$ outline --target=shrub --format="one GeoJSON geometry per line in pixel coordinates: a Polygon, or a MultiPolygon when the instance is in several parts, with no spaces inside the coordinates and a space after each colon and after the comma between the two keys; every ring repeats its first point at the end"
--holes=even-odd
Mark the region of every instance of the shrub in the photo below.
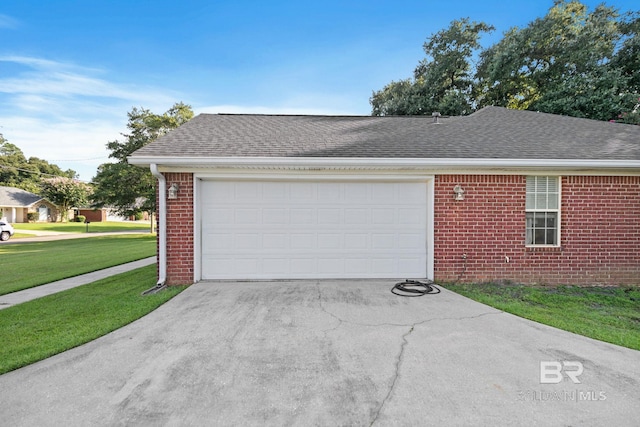
{"type": "Polygon", "coordinates": [[[27,221],[30,222],[36,222],[39,218],[39,213],[35,212],[28,212],[27,215],[27,221]]]}
{"type": "Polygon", "coordinates": [[[74,222],[85,222],[86,218],[86,216],[82,215],[76,215],[74,220],[76,221],[74,222]]]}

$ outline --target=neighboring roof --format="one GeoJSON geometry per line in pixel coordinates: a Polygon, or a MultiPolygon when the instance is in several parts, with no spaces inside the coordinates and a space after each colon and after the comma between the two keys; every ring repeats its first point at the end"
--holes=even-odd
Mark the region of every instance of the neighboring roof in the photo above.
{"type": "Polygon", "coordinates": [[[42,197],[24,190],[12,187],[0,186],[0,207],[29,207],[43,199],[42,197]]]}
{"type": "Polygon", "coordinates": [[[383,158],[406,159],[546,159],[640,161],[640,126],[629,125],[497,107],[486,107],[469,116],[439,119],[437,125],[431,116],[325,116],[201,114],[175,130],[133,153],[129,160],[135,164],[149,164],[153,159],[212,158],[274,157],[285,158],[383,158]]]}

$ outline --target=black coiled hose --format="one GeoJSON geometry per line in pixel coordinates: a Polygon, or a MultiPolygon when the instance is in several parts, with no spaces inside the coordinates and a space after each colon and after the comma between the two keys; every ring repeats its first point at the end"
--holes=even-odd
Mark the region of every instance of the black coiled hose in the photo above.
{"type": "Polygon", "coordinates": [[[441,292],[439,288],[436,287],[434,282],[429,280],[425,282],[407,279],[406,281],[396,283],[391,290],[392,293],[396,295],[408,297],[417,297],[422,296],[428,294],[437,294],[441,292]]]}

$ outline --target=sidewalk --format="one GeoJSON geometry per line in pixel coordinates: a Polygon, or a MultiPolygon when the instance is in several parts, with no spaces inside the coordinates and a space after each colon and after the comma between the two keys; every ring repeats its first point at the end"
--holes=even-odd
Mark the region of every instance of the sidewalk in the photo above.
{"type": "Polygon", "coordinates": [[[0,296],[0,310],[11,306],[49,295],[99,280],[111,276],[153,264],[156,262],[156,256],[112,267],[81,275],[65,279],[51,283],[0,296]]]}

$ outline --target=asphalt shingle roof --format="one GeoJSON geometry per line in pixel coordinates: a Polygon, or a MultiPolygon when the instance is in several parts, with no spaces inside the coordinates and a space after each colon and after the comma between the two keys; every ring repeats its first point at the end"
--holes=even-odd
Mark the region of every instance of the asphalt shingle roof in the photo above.
{"type": "Polygon", "coordinates": [[[605,160],[640,160],[640,126],[627,125],[498,107],[486,107],[467,117],[440,118],[437,125],[431,116],[391,116],[383,117],[359,116],[230,115],[202,114],[175,130],[133,153],[132,157],[296,157],[391,158],[548,159],[605,160]]]}
{"type": "Polygon", "coordinates": [[[42,197],[24,190],[12,187],[0,186],[0,206],[7,207],[28,207],[37,202],[43,199],[42,197]]]}

